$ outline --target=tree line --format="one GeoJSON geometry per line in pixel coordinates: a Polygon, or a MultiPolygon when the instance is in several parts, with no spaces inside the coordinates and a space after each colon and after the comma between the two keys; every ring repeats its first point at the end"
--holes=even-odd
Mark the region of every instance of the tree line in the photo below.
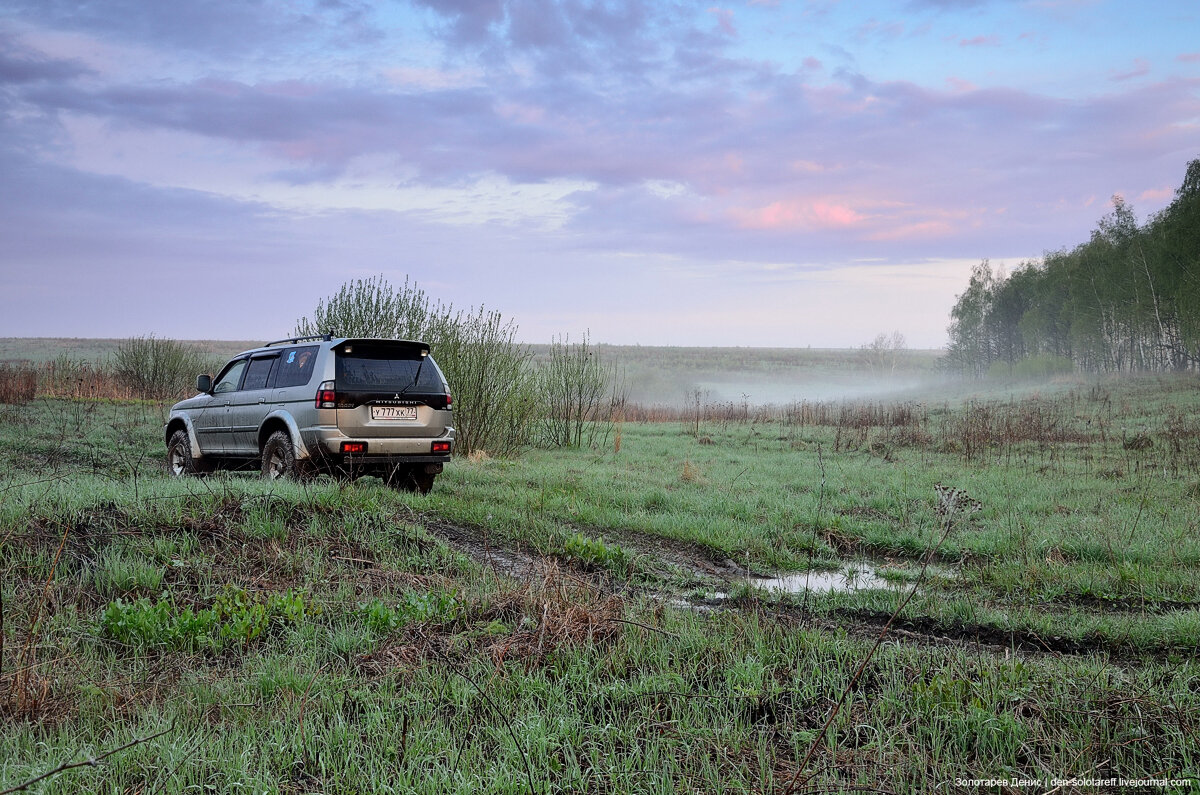
{"type": "Polygon", "coordinates": [[[973,269],[967,288],[951,310],[948,351],[943,363],[948,370],[972,377],[995,375],[1041,376],[1066,371],[1094,372],[1179,371],[1200,369],[1200,158],[1189,162],[1184,180],[1169,205],[1139,225],[1132,209],[1120,195],[1112,197],[1113,210],[1099,221],[1089,240],[1072,248],[1045,253],[1040,261],[1024,261],[1009,275],[984,260],[973,269]]]}

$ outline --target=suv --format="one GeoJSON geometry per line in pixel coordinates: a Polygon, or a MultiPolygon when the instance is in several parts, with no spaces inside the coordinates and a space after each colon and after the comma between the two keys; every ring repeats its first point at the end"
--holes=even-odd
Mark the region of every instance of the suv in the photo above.
{"type": "Polygon", "coordinates": [[[329,335],[281,340],[236,355],[215,377],[200,374],[195,385],[200,394],[174,404],[164,429],[169,473],[178,476],[206,472],[221,467],[260,466],[263,478],[303,478],[323,471],[353,476],[373,474],[398,487],[427,494],[451,454],[455,436],[449,387],[425,343],[399,340],[337,338],[329,335]]]}

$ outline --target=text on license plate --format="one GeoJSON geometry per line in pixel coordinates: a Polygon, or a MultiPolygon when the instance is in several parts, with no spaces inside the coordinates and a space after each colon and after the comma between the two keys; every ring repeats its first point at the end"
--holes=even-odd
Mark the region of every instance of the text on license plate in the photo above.
{"type": "Polygon", "coordinates": [[[417,406],[371,406],[371,416],[372,420],[417,420],[417,406]]]}

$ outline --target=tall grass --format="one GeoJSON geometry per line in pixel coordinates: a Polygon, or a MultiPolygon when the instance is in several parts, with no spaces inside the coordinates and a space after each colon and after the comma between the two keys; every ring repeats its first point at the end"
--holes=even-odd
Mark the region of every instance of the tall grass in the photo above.
{"type": "Polygon", "coordinates": [[[131,338],[121,341],[110,358],[94,361],[79,359],[64,353],[52,360],[35,363],[24,362],[0,364],[0,403],[25,403],[36,397],[94,400],[99,399],[129,400],[134,399],[166,400],[182,397],[193,391],[196,375],[215,371],[224,362],[210,354],[206,354],[186,343],[150,336],[131,338]]]}
{"type": "Polygon", "coordinates": [[[36,369],[30,366],[0,364],[0,403],[11,404],[24,404],[33,400],[37,392],[38,373],[36,369]]]}

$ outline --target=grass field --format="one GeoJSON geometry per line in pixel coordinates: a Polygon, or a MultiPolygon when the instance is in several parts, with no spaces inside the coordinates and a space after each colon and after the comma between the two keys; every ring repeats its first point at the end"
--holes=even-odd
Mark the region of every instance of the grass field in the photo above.
{"type": "Polygon", "coordinates": [[[672,422],[619,424],[600,433],[595,448],[454,461],[427,499],[393,491],[374,479],[267,484],[243,473],[172,482],[160,474],[162,407],[151,403],[48,400],[0,408],[0,792],[66,764],[117,751],[99,763],[60,771],[32,788],[43,792],[1017,792],[1027,788],[971,785],[970,779],[1040,779],[1033,791],[1130,791],[1120,784],[1054,786],[1052,779],[1172,779],[1149,790],[1190,792],[1200,780],[1200,381],[1183,377],[1059,383],[996,399],[860,404],[799,403],[765,412],[708,411],[672,422]],[[838,571],[850,565],[875,574],[841,590],[767,590],[768,574],[838,571]],[[936,484],[962,489],[980,505],[939,492],[936,484]]]}

